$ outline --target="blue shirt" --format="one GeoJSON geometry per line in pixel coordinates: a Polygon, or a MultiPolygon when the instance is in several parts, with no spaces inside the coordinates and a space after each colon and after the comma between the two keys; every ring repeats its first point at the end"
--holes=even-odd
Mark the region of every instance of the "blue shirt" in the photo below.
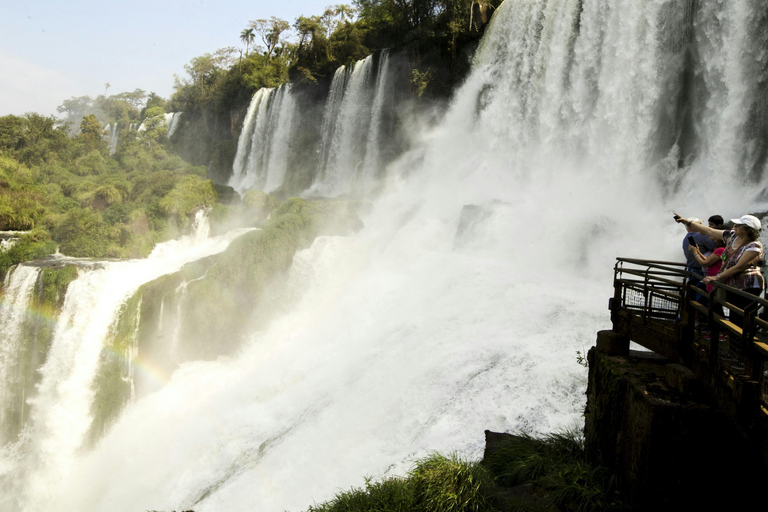
{"type": "Polygon", "coordinates": [[[688,250],[689,244],[688,237],[692,237],[699,248],[702,254],[706,256],[706,253],[711,252],[716,246],[715,241],[710,237],[697,232],[687,232],[682,245],[686,261],[687,267],[701,269],[701,266],[692,253],[688,250]]]}

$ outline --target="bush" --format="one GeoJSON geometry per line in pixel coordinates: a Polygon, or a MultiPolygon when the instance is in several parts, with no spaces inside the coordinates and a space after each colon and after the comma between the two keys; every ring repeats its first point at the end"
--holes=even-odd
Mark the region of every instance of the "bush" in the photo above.
{"type": "Polygon", "coordinates": [[[27,234],[20,237],[19,241],[12,247],[8,251],[0,252],[0,280],[4,279],[7,272],[12,266],[28,260],[45,257],[56,252],[56,243],[52,241],[50,235],[44,229],[38,228],[27,234]]]}
{"type": "Polygon", "coordinates": [[[503,487],[512,487],[523,484],[531,484],[560,510],[570,510],[582,512],[615,511],[627,510],[623,503],[615,480],[605,468],[588,463],[585,455],[582,436],[575,432],[562,432],[548,435],[542,439],[536,439],[527,435],[508,436],[496,446],[483,463],[495,477],[497,485],[503,487]]]}
{"type": "Polygon", "coordinates": [[[111,242],[111,229],[99,213],[83,208],[74,208],[61,217],[56,224],[53,231],[54,238],[59,242],[61,252],[70,256],[79,257],[103,257],[108,255],[108,247],[111,242]]]}
{"type": "Polygon", "coordinates": [[[486,469],[478,464],[466,462],[455,455],[448,457],[437,454],[433,454],[427,458],[418,462],[412,476],[417,509],[427,512],[478,512],[489,508],[487,494],[492,484],[492,479],[486,469]]]}

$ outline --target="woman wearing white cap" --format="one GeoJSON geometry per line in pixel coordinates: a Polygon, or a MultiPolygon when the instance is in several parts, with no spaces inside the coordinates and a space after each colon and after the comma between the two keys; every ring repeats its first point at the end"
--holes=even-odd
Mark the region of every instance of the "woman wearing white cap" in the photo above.
{"type": "MultiPolygon", "coordinates": [[[[738,219],[730,219],[734,225],[733,230],[720,230],[692,222],[675,214],[675,220],[686,225],[693,230],[718,240],[722,239],[725,244],[725,251],[723,255],[723,264],[718,275],[705,277],[701,282],[708,284],[714,281],[718,281],[756,296],[760,295],[765,286],[765,280],[758,263],[762,256],[763,250],[762,244],[758,241],[761,225],[760,220],[751,215],[745,215],[738,219]]],[[[737,295],[730,294],[727,301],[742,309],[751,302],[748,298],[737,295]]],[[[732,313],[730,317],[732,322],[741,325],[741,315],[732,313]]]]}

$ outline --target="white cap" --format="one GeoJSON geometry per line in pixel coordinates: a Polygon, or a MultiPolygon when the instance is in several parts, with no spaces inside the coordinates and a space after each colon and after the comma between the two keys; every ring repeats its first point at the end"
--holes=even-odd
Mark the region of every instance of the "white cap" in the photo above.
{"type": "Polygon", "coordinates": [[[756,217],[751,215],[745,215],[738,219],[731,219],[731,222],[735,224],[742,224],[750,227],[758,231],[762,230],[761,229],[761,224],[760,220],[756,217]]]}

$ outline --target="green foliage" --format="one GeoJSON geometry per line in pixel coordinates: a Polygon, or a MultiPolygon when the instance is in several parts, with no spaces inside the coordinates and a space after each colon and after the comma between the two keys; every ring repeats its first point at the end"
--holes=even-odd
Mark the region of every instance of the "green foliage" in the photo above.
{"type": "Polygon", "coordinates": [[[438,512],[461,511],[491,512],[497,510],[532,511],[562,510],[583,512],[624,511],[628,509],[621,501],[615,481],[604,468],[586,463],[581,437],[574,433],[563,433],[537,439],[527,436],[508,436],[495,444],[481,463],[467,462],[458,457],[435,454],[416,462],[414,469],[405,478],[389,478],[374,482],[367,478],[364,487],[338,493],[330,502],[310,506],[308,512],[438,512]],[[507,493],[504,489],[527,483],[528,492],[507,493]]]}
{"type": "Polygon", "coordinates": [[[67,289],[70,283],[78,277],[78,269],[73,265],[66,265],[58,268],[46,268],[42,270],[41,277],[40,292],[36,299],[38,306],[45,309],[45,313],[50,315],[59,313],[62,308],[67,289]]]}
{"type": "Polygon", "coordinates": [[[131,384],[128,378],[128,372],[131,356],[131,350],[137,344],[136,334],[139,318],[139,308],[141,304],[141,294],[134,294],[121,308],[115,328],[110,331],[111,336],[107,341],[100,354],[97,374],[94,379],[93,387],[95,394],[91,407],[91,412],[93,420],[88,440],[90,444],[95,443],[99,438],[117,418],[124,405],[131,399],[131,384]]]}
{"type": "Polygon", "coordinates": [[[162,107],[158,106],[150,107],[145,110],[145,116],[143,122],[144,129],[141,133],[142,140],[146,142],[150,148],[157,148],[161,143],[165,142],[167,134],[168,128],[165,122],[164,111],[162,107]]]}
{"type": "Polygon", "coordinates": [[[83,141],[87,150],[93,151],[106,150],[106,144],[103,138],[104,132],[103,128],[94,114],[83,116],[80,126],[80,134],[79,136],[83,141]]]}
{"type": "MultiPolygon", "coordinates": [[[[81,119],[88,116],[94,116],[102,126],[109,124],[119,124],[125,127],[130,123],[140,121],[141,117],[139,109],[147,97],[147,93],[139,88],[131,92],[124,92],[107,97],[106,93],[95,98],[88,96],[74,97],[68,100],[63,101],[57,110],[64,121],[70,128],[70,134],[83,133],[76,128],[82,128],[81,119]]],[[[156,96],[153,101],[157,102],[156,96]]]]}
{"type": "Polygon", "coordinates": [[[112,241],[111,230],[100,214],[89,209],[81,208],[75,208],[70,210],[57,221],[53,229],[53,237],[59,242],[61,252],[66,255],[78,257],[102,257],[109,256],[109,247],[112,241]]]}
{"type": "Polygon", "coordinates": [[[103,156],[98,150],[94,149],[88,153],[78,158],[72,171],[79,176],[97,175],[105,173],[107,169],[106,162],[103,156]]]}
{"type": "Polygon", "coordinates": [[[40,258],[53,254],[56,250],[56,243],[52,241],[48,232],[43,229],[39,228],[27,234],[21,236],[18,242],[12,247],[8,251],[0,252],[0,277],[4,278],[10,267],[19,263],[33,259],[40,258]]]}
{"type": "Polygon", "coordinates": [[[415,502],[417,509],[432,512],[478,512],[490,509],[487,494],[493,480],[485,468],[476,463],[470,463],[461,459],[456,455],[448,457],[437,454],[432,454],[427,458],[418,462],[411,476],[414,486],[415,502]]]}
{"type": "Polygon", "coordinates": [[[487,496],[488,492],[493,488],[493,482],[486,469],[478,464],[465,461],[456,456],[447,457],[437,453],[417,462],[415,467],[406,478],[388,478],[377,481],[367,479],[364,487],[338,493],[330,502],[309,507],[308,512],[469,512],[493,511],[493,508],[487,496]]]}
{"type": "Polygon", "coordinates": [[[370,511],[383,512],[410,512],[414,510],[414,497],[412,483],[406,479],[394,477],[375,481],[367,478],[364,488],[356,488],[338,493],[332,500],[326,503],[310,506],[307,512],[366,512],[370,511]]]}
{"type": "Polygon", "coordinates": [[[582,436],[573,432],[546,435],[542,440],[525,435],[510,436],[502,441],[483,462],[495,477],[497,485],[504,487],[511,487],[527,483],[533,484],[542,493],[560,510],[589,511],[621,511],[626,509],[614,479],[605,468],[589,464],[586,459],[582,436]]]}
{"type": "Polygon", "coordinates": [[[0,117],[0,154],[11,157],[27,166],[40,164],[55,158],[70,158],[77,144],[69,138],[65,127],[57,124],[57,120],[53,116],[47,117],[38,114],[31,113],[20,117],[11,115],[0,117]]]}
{"type": "Polygon", "coordinates": [[[180,181],[176,183],[173,189],[169,192],[160,200],[159,205],[162,211],[168,215],[173,215],[179,218],[197,208],[212,206],[216,201],[217,197],[211,181],[190,175],[185,177],[180,181]]]}

